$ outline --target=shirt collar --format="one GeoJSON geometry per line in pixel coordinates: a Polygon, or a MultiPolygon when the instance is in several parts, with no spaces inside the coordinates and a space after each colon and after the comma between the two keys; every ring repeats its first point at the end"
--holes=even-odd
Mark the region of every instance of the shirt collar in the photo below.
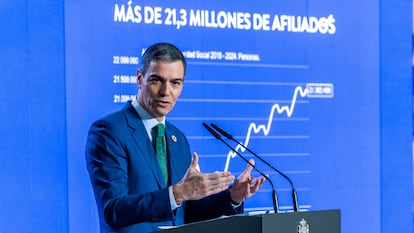
{"type": "Polygon", "coordinates": [[[149,113],[138,103],[137,98],[133,98],[133,99],[131,103],[134,108],[137,112],[141,118],[146,130],[151,141],[152,139],[152,137],[151,132],[153,127],[158,124],[161,123],[165,125],[165,116],[162,121],[163,122],[159,122],[149,113]]]}

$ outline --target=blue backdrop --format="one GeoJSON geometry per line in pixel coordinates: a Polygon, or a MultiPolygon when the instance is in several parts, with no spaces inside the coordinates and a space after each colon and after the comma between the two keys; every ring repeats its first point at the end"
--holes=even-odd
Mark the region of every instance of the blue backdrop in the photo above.
{"type": "MultiPolygon", "coordinates": [[[[201,122],[213,122],[229,131],[238,139],[263,156],[292,179],[298,191],[300,208],[304,210],[342,209],[342,232],[412,232],[412,140],[411,1],[323,1],[315,0],[259,2],[212,1],[92,1],[38,1],[34,4],[27,1],[0,1],[0,94],[3,100],[0,131],[2,159],[0,166],[0,232],[99,232],[95,203],[85,167],[83,152],[87,130],[92,121],[105,114],[118,109],[136,93],[135,74],[141,53],[149,44],[160,41],[171,41],[183,50],[189,65],[182,97],[168,119],[180,127],[188,137],[193,150],[199,152],[202,171],[229,170],[236,175],[245,167],[244,163],[203,129],[201,122]]],[[[259,162],[259,167],[271,176],[279,194],[281,209],[289,212],[292,208],[288,183],[259,162]]],[[[246,212],[271,210],[270,187],[266,183],[261,191],[246,203],[246,212]]]]}

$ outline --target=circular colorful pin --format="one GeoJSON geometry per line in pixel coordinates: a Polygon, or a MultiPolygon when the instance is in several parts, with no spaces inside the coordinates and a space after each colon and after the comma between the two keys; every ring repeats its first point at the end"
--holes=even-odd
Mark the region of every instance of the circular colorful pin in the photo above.
{"type": "Polygon", "coordinates": [[[173,142],[177,142],[177,137],[174,135],[172,135],[171,138],[173,142]]]}

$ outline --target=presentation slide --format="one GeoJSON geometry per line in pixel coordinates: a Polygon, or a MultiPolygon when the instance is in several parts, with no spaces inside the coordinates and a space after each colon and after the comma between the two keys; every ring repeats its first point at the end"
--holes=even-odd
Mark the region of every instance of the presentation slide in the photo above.
{"type": "MultiPolygon", "coordinates": [[[[210,0],[142,1],[122,0],[102,1],[65,1],[67,121],[69,223],[71,232],[99,232],[99,226],[96,206],[84,159],[84,150],[88,128],[93,121],[107,114],[120,109],[137,94],[136,74],[142,54],[149,45],[158,42],[171,42],[182,50],[188,63],[183,92],[174,109],[166,118],[178,127],[187,135],[192,150],[199,153],[201,170],[207,172],[227,170],[238,176],[247,165],[237,154],[238,152],[249,159],[255,157],[240,145],[225,139],[235,149],[236,153],[211,135],[202,125],[213,123],[230,133],[241,143],[259,155],[290,178],[297,192],[300,210],[342,209],[342,233],[380,232],[380,191],[379,86],[379,26],[378,8],[378,2],[302,0],[292,1],[226,1],[210,0]],[[360,220],[369,219],[370,225],[360,220]]],[[[269,176],[277,192],[281,212],[293,211],[291,187],[288,181],[264,163],[255,159],[257,168],[269,176]]],[[[265,183],[261,190],[245,203],[245,213],[265,213],[273,211],[270,181],[265,183]]],[[[254,176],[260,175],[254,170],[254,176]]]]}

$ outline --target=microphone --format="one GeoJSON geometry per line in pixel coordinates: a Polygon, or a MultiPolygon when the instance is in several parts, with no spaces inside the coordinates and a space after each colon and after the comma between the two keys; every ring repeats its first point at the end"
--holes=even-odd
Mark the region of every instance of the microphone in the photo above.
{"type": "Polygon", "coordinates": [[[256,157],[257,158],[268,166],[273,170],[275,171],[285,178],[290,184],[292,192],[292,197],[294,212],[298,212],[299,208],[296,190],[295,189],[292,181],[289,177],[265,160],[260,156],[251,150],[246,146],[242,143],[237,140],[229,133],[212,123],[211,126],[212,127],[219,132],[224,136],[230,140],[234,141],[256,157]]]}
{"type": "Polygon", "coordinates": [[[268,180],[272,188],[272,198],[274,211],[275,213],[279,213],[278,200],[277,194],[272,181],[262,172],[257,168],[242,155],[231,146],[225,141],[222,138],[215,130],[205,123],[203,121],[203,125],[214,137],[222,142],[229,148],[238,155],[248,164],[253,168],[261,175],[266,178],[267,182],[268,180]]]}

